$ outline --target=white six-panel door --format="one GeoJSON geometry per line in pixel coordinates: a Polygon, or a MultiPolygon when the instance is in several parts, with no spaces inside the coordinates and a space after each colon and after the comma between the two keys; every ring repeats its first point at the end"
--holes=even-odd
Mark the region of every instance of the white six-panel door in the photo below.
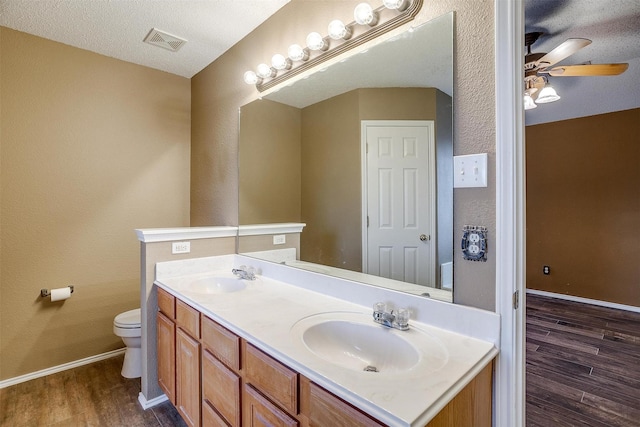
{"type": "Polygon", "coordinates": [[[435,208],[435,156],[434,121],[362,121],[363,160],[363,271],[373,275],[424,285],[435,286],[435,208]]]}

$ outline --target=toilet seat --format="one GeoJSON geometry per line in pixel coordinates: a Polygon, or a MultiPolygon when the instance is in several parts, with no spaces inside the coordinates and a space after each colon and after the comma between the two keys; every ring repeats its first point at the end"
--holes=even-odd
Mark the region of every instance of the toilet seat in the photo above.
{"type": "Polygon", "coordinates": [[[114,320],[114,327],[122,329],[141,329],[141,309],[139,308],[124,312],[116,316],[114,320]]]}

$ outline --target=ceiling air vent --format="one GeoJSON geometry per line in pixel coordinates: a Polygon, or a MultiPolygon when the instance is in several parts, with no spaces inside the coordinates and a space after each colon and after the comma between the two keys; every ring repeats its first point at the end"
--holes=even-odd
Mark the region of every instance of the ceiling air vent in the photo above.
{"type": "Polygon", "coordinates": [[[145,38],[144,42],[172,51],[177,51],[188,41],[169,34],[160,30],[153,28],[145,38]]]}

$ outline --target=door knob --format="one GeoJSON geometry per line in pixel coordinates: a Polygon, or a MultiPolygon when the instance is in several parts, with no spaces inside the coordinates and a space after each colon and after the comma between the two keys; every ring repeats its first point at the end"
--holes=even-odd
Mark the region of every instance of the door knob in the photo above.
{"type": "Polygon", "coordinates": [[[430,240],[430,236],[428,236],[425,234],[421,234],[419,237],[420,240],[422,241],[426,241],[430,240]]]}

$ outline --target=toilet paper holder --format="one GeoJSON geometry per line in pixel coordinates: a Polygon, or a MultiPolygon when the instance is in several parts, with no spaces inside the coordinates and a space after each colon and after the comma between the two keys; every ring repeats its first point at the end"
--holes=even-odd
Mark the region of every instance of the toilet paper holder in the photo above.
{"type": "MultiPolygon", "coordinates": [[[[42,298],[43,298],[47,297],[51,295],[50,291],[47,289],[41,289],[41,293],[40,294],[42,298]]],[[[69,285],[70,291],[72,294],[74,291],[74,287],[73,285],[69,285]]]]}

